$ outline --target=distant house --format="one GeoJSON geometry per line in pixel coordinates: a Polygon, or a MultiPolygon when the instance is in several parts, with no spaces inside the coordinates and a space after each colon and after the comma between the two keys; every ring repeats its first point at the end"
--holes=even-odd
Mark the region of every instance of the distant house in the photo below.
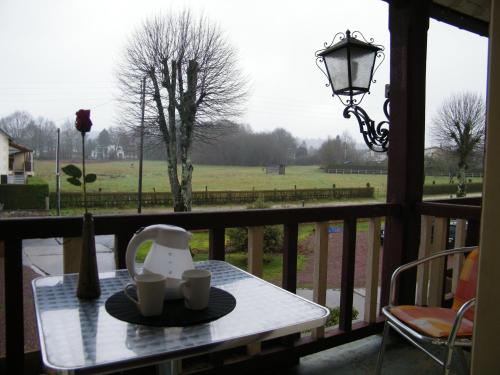
{"type": "Polygon", "coordinates": [[[0,174],[2,177],[1,183],[25,183],[27,176],[31,176],[34,174],[33,169],[33,151],[27,147],[16,143],[6,132],[0,129],[0,174]]]}
{"type": "Polygon", "coordinates": [[[129,148],[125,148],[119,145],[118,146],[114,145],[102,146],[98,145],[91,153],[91,158],[95,160],[114,160],[133,159],[136,157],[136,153],[133,151],[131,152],[129,148]]]}
{"type": "Polygon", "coordinates": [[[285,170],[286,166],[284,164],[280,164],[278,165],[271,165],[266,167],[266,174],[272,174],[285,175],[285,170]]]}

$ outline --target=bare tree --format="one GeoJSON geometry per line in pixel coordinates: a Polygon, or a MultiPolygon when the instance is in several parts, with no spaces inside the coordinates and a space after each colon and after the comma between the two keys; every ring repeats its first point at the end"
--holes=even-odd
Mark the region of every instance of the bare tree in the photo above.
{"type": "Polygon", "coordinates": [[[196,18],[187,9],[184,12],[157,16],[146,20],[129,41],[123,61],[118,72],[124,108],[122,122],[137,126],[140,118],[141,84],[146,76],[145,94],[145,110],[146,136],[157,136],[161,138],[166,147],[169,180],[174,199],[174,211],[191,211],[191,185],[193,169],[191,158],[193,138],[210,138],[217,129],[218,119],[229,118],[238,115],[246,92],[246,82],[237,67],[237,61],[234,49],[228,43],[220,29],[203,16],[196,18]],[[181,175],[178,174],[178,164],[181,164],[181,175]]]}
{"type": "Polygon", "coordinates": [[[485,107],[483,98],[478,94],[466,92],[451,97],[444,101],[433,120],[432,133],[434,140],[438,142],[441,147],[457,158],[458,166],[457,178],[458,182],[457,196],[462,197],[466,195],[466,172],[470,158],[474,152],[482,148],[484,140],[485,122],[485,107]]]}

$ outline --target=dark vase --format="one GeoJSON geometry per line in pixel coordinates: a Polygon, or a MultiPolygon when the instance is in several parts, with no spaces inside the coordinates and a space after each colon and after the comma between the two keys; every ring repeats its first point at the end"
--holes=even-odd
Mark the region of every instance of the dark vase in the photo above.
{"type": "Polygon", "coordinates": [[[77,293],[77,297],[81,299],[95,299],[99,297],[101,293],[98,273],[95,242],[94,221],[91,213],[86,213],[83,218],[82,237],[82,246],[78,282],[77,293]]]}

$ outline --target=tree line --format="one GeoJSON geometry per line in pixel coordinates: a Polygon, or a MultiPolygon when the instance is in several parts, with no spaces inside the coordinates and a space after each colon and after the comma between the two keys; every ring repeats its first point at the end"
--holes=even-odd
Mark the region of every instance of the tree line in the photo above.
{"type": "MultiPolygon", "coordinates": [[[[198,164],[253,166],[283,165],[320,165],[324,167],[346,163],[359,163],[366,159],[366,153],[357,149],[354,140],[347,134],[326,139],[319,148],[308,147],[306,143],[295,137],[288,131],[282,128],[278,128],[271,131],[254,131],[250,126],[226,120],[222,120],[209,126],[213,129],[217,129],[217,134],[210,137],[196,137],[193,141],[192,163],[198,164]]],[[[7,132],[16,142],[34,150],[34,159],[51,160],[56,158],[57,138],[57,127],[54,121],[43,117],[36,117],[25,111],[17,111],[0,119],[0,128],[7,132]]],[[[88,138],[86,146],[87,158],[97,160],[137,159],[139,154],[139,139],[138,128],[121,125],[106,128],[88,138]]],[[[64,160],[79,159],[81,154],[81,141],[80,134],[74,130],[74,124],[67,119],[60,125],[60,157],[64,160]]],[[[143,157],[147,160],[167,160],[167,151],[164,142],[157,134],[146,132],[144,140],[143,157]]]]}

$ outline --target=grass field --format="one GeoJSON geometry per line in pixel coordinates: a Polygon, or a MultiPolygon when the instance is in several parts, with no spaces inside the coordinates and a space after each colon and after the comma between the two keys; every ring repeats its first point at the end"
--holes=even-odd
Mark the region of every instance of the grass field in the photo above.
{"type": "MultiPolygon", "coordinates": [[[[350,175],[326,174],[316,166],[287,166],[285,175],[267,175],[261,167],[217,166],[198,165],[193,168],[193,190],[200,191],[206,188],[210,191],[225,190],[250,190],[283,189],[320,188],[330,188],[334,184],[338,187],[364,187],[368,183],[375,188],[376,197],[386,196],[386,175],[350,175]]],[[[98,179],[95,183],[88,185],[88,191],[96,191],[100,189],[104,192],[128,192],[137,190],[138,170],[138,163],[130,161],[115,161],[113,162],[88,162],[87,167],[87,173],[97,173],[98,179]]],[[[170,190],[167,178],[166,163],[161,161],[145,161],[143,177],[143,192],[151,192],[154,188],[157,192],[170,190]]],[[[49,182],[50,191],[55,191],[55,161],[35,161],[35,174],[49,182]]],[[[66,176],[61,177],[61,191],[80,191],[78,187],[72,186],[66,180],[66,176]]],[[[448,183],[448,177],[433,177],[427,179],[426,183],[431,184],[433,180],[438,184],[448,183]]],[[[69,162],[62,162],[60,166],[66,166],[69,162]]],[[[474,182],[481,180],[474,178],[474,182]]]]}

